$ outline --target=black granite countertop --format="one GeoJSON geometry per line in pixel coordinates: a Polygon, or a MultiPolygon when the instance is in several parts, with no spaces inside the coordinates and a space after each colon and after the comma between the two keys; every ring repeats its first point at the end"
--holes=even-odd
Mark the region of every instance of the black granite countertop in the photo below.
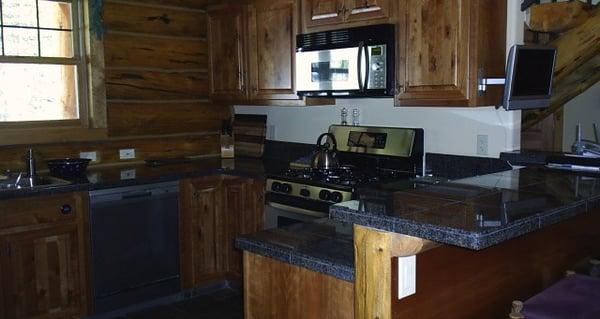
{"type": "Polygon", "coordinates": [[[350,282],[354,281],[353,233],[352,224],[334,221],[327,218],[323,218],[311,222],[294,224],[279,228],[268,229],[257,233],[241,236],[236,239],[236,247],[248,251],[294,265],[306,268],[350,282]]]}
{"type": "Polygon", "coordinates": [[[115,166],[88,169],[86,176],[75,180],[71,180],[69,184],[50,187],[31,189],[26,188],[0,191],[0,199],[5,199],[43,195],[66,192],[95,190],[129,186],[172,181],[186,178],[212,175],[217,174],[227,174],[239,176],[243,176],[260,179],[264,179],[265,175],[271,172],[279,171],[287,167],[288,163],[274,160],[266,160],[250,158],[237,158],[233,160],[223,160],[219,158],[205,158],[182,163],[159,166],[149,166],[145,164],[126,164],[115,166]]]}
{"type": "Polygon", "coordinates": [[[438,242],[476,250],[480,250],[580,214],[591,212],[592,208],[600,206],[600,177],[551,170],[539,167],[528,167],[520,169],[456,180],[435,185],[400,185],[388,187],[384,186],[372,191],[363,192],[359,199],[332,206],[330,210],[330,217],[335,220],[352,223],[427,239],[438,242]]]}

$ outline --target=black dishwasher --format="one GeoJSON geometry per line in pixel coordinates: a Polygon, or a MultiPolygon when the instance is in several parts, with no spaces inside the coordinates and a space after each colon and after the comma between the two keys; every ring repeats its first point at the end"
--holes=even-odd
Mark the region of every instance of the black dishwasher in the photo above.
{"type": "Polygon", "coordinates": [[[90,191],[90,225],[92,268],[92,287],[95,313],[106,312],[153,299],[174,294],[180,291],[179,231],[178,225],[178,182],[164,183],[90,191]]]}

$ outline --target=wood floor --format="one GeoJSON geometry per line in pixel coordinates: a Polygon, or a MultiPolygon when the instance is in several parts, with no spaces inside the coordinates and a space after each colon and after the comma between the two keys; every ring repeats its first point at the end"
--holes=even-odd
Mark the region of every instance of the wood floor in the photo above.
{"type": "Polygon", "coordinates": [[[206,318],[217,319],[243,319],[243,300],[241,291],[239,290],[227,287],[191,299],[168,305],[159,306],[126,314],[112,319],[201,319],[206,318]]]}

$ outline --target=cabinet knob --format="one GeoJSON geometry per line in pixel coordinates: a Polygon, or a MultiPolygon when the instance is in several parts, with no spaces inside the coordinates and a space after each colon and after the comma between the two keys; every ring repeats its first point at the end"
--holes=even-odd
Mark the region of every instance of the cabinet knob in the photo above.
{"type": "Polygon", "coordinates": [[[71,205],[65,204],[64,206],[63,204],[60,210],[63,215],[68,215],[72,213],[73,211],[72,207],[71,205]]]}

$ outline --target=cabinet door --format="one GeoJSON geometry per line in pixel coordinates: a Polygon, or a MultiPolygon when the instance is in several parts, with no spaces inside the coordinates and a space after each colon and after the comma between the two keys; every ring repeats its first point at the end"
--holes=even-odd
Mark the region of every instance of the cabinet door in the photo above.
{"type": "Polygon", "coordinates": [[[406,0],[401,3],[399,20],[398,44],[399,48],[396,103],[400,105],[468,105],[468,89],[467,80],[468,76],[470,11],[468,0],[406,0]]]}
{"type": "Polygon", "coordinates": [[[224,203],[227,228],[226,232],[227,234],[227,260],[229,271],[233,276],[241,277],[243,271],[242,256],[242,251],[235,247],[235,238],[240,235],[257,232],[263,228],[264,196],[264,183],[244,178],[233,178],[224,182],[224,203]]]}
{"type": "Polygon", "coordinates": [[[223,6],[216,9],[209,10],[207,14],[208,28],[209,58],[209,70],[210,92],[211,98],[219,100],[225,100],[244,99],[246,96],[246,70],[244,42],[245,38],[246,10],[244,6],[223,6]]]}
{"type": "Polygon", "coordinates": [[[3,252],[0,256],[0,318],[80,318],[86,293],[83,287],[81,274],[85,266],[77,224],[68,224],[39,230],[21,232],[0,237],[0,248],[3,252]]]}
{"type": "Polygon", "coordinates": [[[223,195],[220,177],[207,177],[182,181],[180,187],[180,239],[182,288],[187,289],[197,286],[205,281],[217,278],[225,273],[226,269],[222,253],[225,236],[221,230],[226,226],[222,223],[221,215],[223,195]]]}
{"type": "Polygon", "coordinates": [[[349,22],[369,20],[384,19],[389,18],[391,14],[390,5],[390,0],[347,0],[346,21],[349,22]]]}
{"type": "Polygon", "coordinates": [[[344,22],[345,0],[302,0],[302,14],[305,29],[319,26],[341,24],[344,22]]]}
{"type": "Polygon", "coordinates": [[[257,0],[253,5],[249,15],[249,44],[248,42],[250,86],[249,94],[252,99],[297,99],[295,84],[295,49],[298,20],[296,1],[292,0],[257,0]]]}

